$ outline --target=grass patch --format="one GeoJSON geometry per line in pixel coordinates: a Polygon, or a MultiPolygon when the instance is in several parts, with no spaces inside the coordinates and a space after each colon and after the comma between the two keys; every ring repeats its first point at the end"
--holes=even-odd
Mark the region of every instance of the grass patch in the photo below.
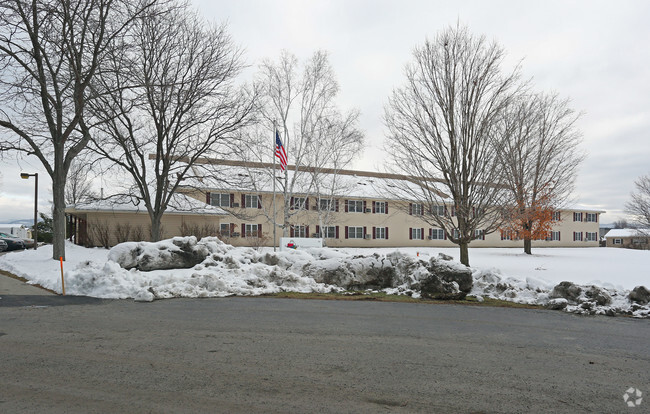
{"type": "Polygon", "coordinates": [[[264,297],[269,297],[295,299],[337,300],[356,301],[398,302],[403,303],[434,304],[457,304],[475,306],[504,307],[511,308],[540,309],[545,307],[538,305],[530,305],[522,304],[501,300],[486,298],[481,302],[475,297],[469,296],[462,300],[434,300],[430,299],[414,298],[407,295],[390,295],[383,292],[364,292],[352,291],[354,292],[332,293],[310,293],[282,292],[273,294],[261,295],[264,297]]]}

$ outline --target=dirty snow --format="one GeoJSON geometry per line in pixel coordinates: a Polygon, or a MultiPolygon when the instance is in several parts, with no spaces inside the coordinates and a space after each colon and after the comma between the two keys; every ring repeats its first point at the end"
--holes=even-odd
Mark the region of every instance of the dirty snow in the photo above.
{"type": "MultiPolygon", "coordinates": [[[[235,248],[215,238],[209,238],[198,242],[209,245],[210,255],[201,263],[189,269],[143,271],[123,269],[113,258],[126,254],[132,246],[118,246],[109,255],[109,250],[98,248],[89,249],[71,244],[66,245],[67,259],[64,264],[66,294],[118,299],[131,298],[140,301],[178,297],[221,297],[233,295],[250,296],[286,291],[305,292],[329,292],[343,290],[337,286],[319,283],[301,273],[317,263],[318,269],[335,269],[344,261],[354,271],[354,266],[374,266],[396,251],[413,259],[426,261],[442,253],[458,259],[458,250],[449,248],[341,249],[313,249],[273,253],[272,249],[235,248]]],[[[628,314],[638,317],[650,317],[650,307],[631,303],[628,296],[630,290],[638,285],[650,286],[650,252],[610,248],[548,248],[535,250],[532,256],[523,254],[520,249],[470,249],[474,285],[470,294],[479,298],[496,298],[520,303],[545,305],[571,312],[595,314],[628,314]],[[583,293],[575,303],[564,303],[565,299],[550,297],[554,286],[563,281],[571,281],[582,287],[583,293]],[[600,287],[611,298],[611,302],[602,307],[584,294],[592,285],[600,287]]],[[[59,262],[51,259],[52,246],[44,246],[35,251],[14,252],[0,256],[0,268],[25,278],[30,282],[61,293],[61,270],[59,262]]],[[[389,293],[406,293],[417,297],[418,293],[402,286],[384,290],[389,293]]],[[[405,285],[418,278],[413,274],[410,281],[404,280],[405,285]]]]}

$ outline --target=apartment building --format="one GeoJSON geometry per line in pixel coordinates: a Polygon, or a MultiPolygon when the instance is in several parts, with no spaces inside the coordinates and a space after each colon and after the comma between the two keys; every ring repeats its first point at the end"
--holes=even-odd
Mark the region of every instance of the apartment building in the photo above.
{"type": "MultiPolygon", "coordinates": [[[[315,190],[294,191],[294,195],[287,200],[290,227],[286,229],[286,237],[322,237],[326,245],[332,247],[454,247],[442,229],[427,223],[423,218],[425,214],[455,214],[452,204],[437,205],[433,211],[428,211],[424,205],[398,198],[389,188],[396,180],[407,180],[409,177],[380,173],[344,170],[336,172],[342,190],[320,195],[315,190]]],[[[274,210],[276,223],[283,223],[285,195],[278,191],[274,194],[270,188],[271,177],[265,179],[264,173],[270,171],[271,165],[258,163],[221,162],[235,169],[231,173],[241,177],[255,177],[255,181],[227,187],[210,185],[209,181],[203,182],[204,190],[189,192],[193,196],[230,213],[220,221],[220,235],[234,245],[277,245],[285,230],[277,227],[274,242],[273,227],[274,210]]],[[[533,247],[598,247],[599,215],[604,212],[577,206],[553,212],[554,223],[552,229],[544,240],[533,240],[533,247]]],[[[471,247],[518,247],[523,243],[513,234],[506,232],[498,232],[487,234],[479,228],[471,247]]],[[[302,189],[310,186],[304,183],[302,189]]]]}

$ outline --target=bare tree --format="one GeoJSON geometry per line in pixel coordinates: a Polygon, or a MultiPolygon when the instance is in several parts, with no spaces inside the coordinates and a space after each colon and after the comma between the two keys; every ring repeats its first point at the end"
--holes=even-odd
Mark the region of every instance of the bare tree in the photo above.
{"type": "Polygon", "coordinates": [[[461,263],[469,265],[468,245],[474,238],[498,230],[502,216],[494,209],[503,203],[503,189],[497,185],[500,169],[496,161],[494,140],[500,137],[500,117],[517,89],[518,67],[511,73],[503,73],[501,67],[505,53],[496,43],[488,43],[485,38],[471,35],[466,28],[459,27],[445,29],[432,40],[414,49],[414,62],[406,68],[406,85],[394,91],[385,110],[385,123],[389,131],[388,150],[392,161],[388,169],[413,177],[412,181],[395,181],[400,197],[406,197],[425,207],[421,214],[424,221],[443,229],[450,241],[459,245],[461,263]]]}
{"type": "Polygon", "coordinates": [[[91,179],[92,169],[92,165],[86,158],[80,159],[78,156],[71,164],[69,169],[65,187],[65,199],[66,205],[71,205],[92,200],[98,198],[93,189],[93,184],[91,179]]]}
{"type": "Polygon", "coordinates": [[[650,175],[646,175],[638,178],[635,182],[636,191],[631,193],[631,199],[625,206],[626,213],[632,216],[633,222],[636,228],[643,229],[644,233],[648,234],[650,227],[650,175]]]}
{"type": "Polygon", "coordinates": [[[500,182],[508,188],[510,209],[508,216],[509,222],[505,227],[517,233],[524,240],[524,253],[532,254],[532,240],[545,237],[550,230],[553,220],[553,211],[561,207],[571,196],[578,168],[585,155],[579,150],[580,133],[574,125],[579,117],[569,106],[569,101],[560,99],[557,95],[538,94],[533,96],[521,95],[503,115],[505,139],[499,140],[497,153],[499,164],[504,168],[500,182]]]}
{"type": "Polygon", "coordinates": [[[45,0],[39,1],[8,0],[0,2],[0,100],[3,104],[0,110],[0,128],[6,132],[0,142],[0,149],[13,150],[35,155],[41,162],[52,179],[53,206],[53,259],[65,258],[65,182],[72,161],[88,143],[90,134],[84,109],[92,97],[91,84],[102,62],[107,48],[141,10],[147,7],[148,3],[114,0],[45,0]]]}
{"type": "MultiPolygon", "coordinates": [[[[288,155],[291,168],[281,176],[278,191],[284,198],[279,209],[282,215],[282,222],[279,226],[288,237],[292,217],[306,208],[306,195],[331,196],[331,192],[336,186],[336,180],[326,183],[321,180],[323,168],[330,168],[328,175],[336,175],[336,170],[346,167],[363,148],[363,136],[358,127],[359,112],[355,110],[343,113],[337,106],[335,100],[340,90],[326,52],[317,50],[301,69],[296,57],[284,51],[277,62],[263,61],[256,81],[261,94],[259,110],[262,123],[248,134],[248,149],[242,156],[250,160],[269,161],[273,154],[270,137],[275,121],[288,155]]],[[[269,220],[274,221],[270,212],[266,212],[269,220]]],[[[266,171],[270,176],[275,176],[275,171],[266,171]]],[[[263,181],[252,180],[253,184],[263,181]]],[[[264,182],[271,182],[271,177],[264,182]]]]}
{"type": "Polygon", "coordinates": [[[143,201],[151,220],[151,240],[158,241],[161,236],[161,219],[182,181],[195,176],[199,158],[229,152],[236,136],[237,130],[249,121],[254,100],[233,82],[242,69],[241,52],[233,43],[224,26],[209,26],[185,3],[168,3],[144,13],[129,32],[131,44],[110,50],[111,66],[102,72],[98,88],[104,92],[91,109],[99,121],[97,128],[100,132],[93,140],[93,150],[127,173],[133,184],[127,191],[135,198],[143,201]]]}

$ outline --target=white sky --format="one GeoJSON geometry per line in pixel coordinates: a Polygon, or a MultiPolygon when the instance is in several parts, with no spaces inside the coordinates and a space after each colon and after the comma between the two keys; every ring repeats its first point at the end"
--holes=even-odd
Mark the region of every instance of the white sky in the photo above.
{"type": "MultiPolygon", "coordinates": [[[[532,77],[537,90],[553,91],[572,99],[573,108],[584,113],[578,125],[584,136],[583,147],[588,156],[579,173],[575,196],[580,203],[607,211],[601,222],[610,222],[619,218],[637,177],[650,172],[650,28],[647,21],[650,16],[650,2],[642,0],[596,1],[353,1],[279,1],[246,0],[232,1],[194,0],[192,2],[206,18],[216,22],[226,21],[234,41],[244,48],[250,75],[262,58],[276,59],[283,48],[303,59],[319,49],[327,50],[340,85],[340,104],[343,109],[357,108],[361,109],[361,126],[366,134],[368,149],[353,167],[364,170],[380,170],[387,155],[381,151],[385,130],[382,123],[383,108],[391,91],[404,82],[403,68],[411,59],[412,48],[443,29],[458,22],[467,25],[472,32],[496,40],[508,53],[510,66],[521,60],[524,77],[532,77]]],[[[10,219],[31,217],[33,209],[33,181],[21,180],[14,162],[4,159],[0,184],[0,222],[10,219]]],[[[44,210],[51,196],[45,189],[49,182],[43,173],[39,185],[44,210]]],[[[23,161],[23,170],[39,168],[37,162],[26,166],[23,161]]]]}

